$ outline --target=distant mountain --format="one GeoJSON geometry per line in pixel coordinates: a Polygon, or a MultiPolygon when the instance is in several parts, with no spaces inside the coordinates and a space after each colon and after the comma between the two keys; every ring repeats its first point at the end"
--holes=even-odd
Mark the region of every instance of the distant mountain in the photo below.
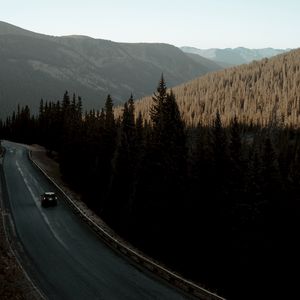
{"type": "MultiPolygon", "coordinates": [[[[228,124],[235,116],[241,121],[248,124],[259,124],[263,126],[276,123],[282,125],[289,125],[299,127],[300,119],[300,49],[296,49],[268,59],[268,58],[250,63],[207,74],[196,79],[173,88],[172,89],[176,97],[182,116],[187,124],[196,126],[199,124],[212,124],[218,110],[220,112],[223,124],[228,124]]],[[[140,112],[145,119],[149,119],[149,109],[151,106],[152,100],[151,95],[136,102],[136,115],[140,112]]]]}
{"type": "Polygon", "coordinates": [[[194,59],[176,47],[168,44],[126,43],[120,43],[83,36],[76,36],[55,37],[31,32],[4,22],[0,22],[0,115],[5,115],[15,109],[18,103],[27,104],[36,111],[41,98],[54,101],[60,99],[65,91],[74,92],[82,97],[85,108],[101,108],[109,92],[116,103],[120,103],[127,100],[132,92],[136,99],[152,93],[162,72],[167,79],[169,86],[174,86],[220,68],[217,64],[204,58],[194,59]]]}
{"type": "Polygon", "coordinates": [[[201,56],[214,61],[218,64],[224,67],[229,66],[237,65],[251,62],[254,60],[260,60],[264,58],[268,58],[288,51],[292,49],[277,49],[269,48],[255,49],[243,48],[245,47],[219,49],[215,48],[209,49],[201,49],[190,47],[181,47],[182,51],[186,53],[190,53],[197,54],[201,56]]]}

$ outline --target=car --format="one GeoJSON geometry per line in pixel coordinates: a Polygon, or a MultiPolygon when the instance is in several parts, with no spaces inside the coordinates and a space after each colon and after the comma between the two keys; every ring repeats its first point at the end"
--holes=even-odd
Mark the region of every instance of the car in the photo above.
{"type": "Polygon", "coordinates": [[[41,199],[41,205],[44,207],[57,206],[58,202],[58,198],[55,192],[44,192],[41,196],[40,201],[41,199]]]}

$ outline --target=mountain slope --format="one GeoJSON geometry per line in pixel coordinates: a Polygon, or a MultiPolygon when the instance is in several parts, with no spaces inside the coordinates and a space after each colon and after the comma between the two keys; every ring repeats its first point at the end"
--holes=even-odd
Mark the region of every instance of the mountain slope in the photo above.
{"type": "Polygon", "coordinates": [[[33,32],[8,23],[0,21],[0,36],[3,35],[13,35],[26,36],[33,37],[46,38],[47,36],[45,35],[33,32]]]}
{"type": "MultiPolygon", "coordinates": [[[[206,75],[172,89],[177,99],[182,114],[185,120],[189,125],[206,124],[210,124],[215,117],[218,109],[220,113],[224,124],[228,124],[236,115],[239,120],[249,124],[251,123],[265,125],[274,122],[296,126],[300,125],[300,48],[277,56],[269,59],[266,58],[261,61],[255,61],[250,64],[235,67],[212,73],[206,75]]],[[[148,118],[151,101],[151,97],[147,97],[136,103],[136,114],[140,111],[145,118],[148,118]]]]}
{"type": "Polygon", "coordinates": [[[207,49],[201,49],[190,47],[181,47],[182,51],[186,53],[190,53],[197,54],[201,56],[214,61],[219,64],[223,66],[230,66],[248,63],[254,60],[260,60],[264,58],[269,58],[276,55],[286,52],[291,49],[275,49],[271,48],[253,49],[243,48],[245,47],[219,49],[215,48],[207,49]]]}
{"type": "Polygon", "coordinates": [[[127,100],[131,93],[137,98],[150,94],[162,72],[169,80],[170,86],[174,86],[218,68],[214,63],[210,66],[208,62],[195,61],[176,47],[168,44],[131,44],[121,43],[81,36],[54,37],[31,32],[0,21],[0,115],[6,115],[16,108],[17,103],[28,104],[36,111],[41,98],[48,100],[59,100],[66,89],[83,97],[84,108],[101,108],[109,92],[117,104],[127,100]]]}
{"type": "Polygon", "coordinates": [[[187,56],[191,58],[197,62],[198,62],[204,66],[202,67],[206,67],[207,72],[215,71],[218,70],[222,69],[226,67],[228,67],[213,61],[213,60],[208,59],[199,55],[192,53],[186,53],[187,56]]]}

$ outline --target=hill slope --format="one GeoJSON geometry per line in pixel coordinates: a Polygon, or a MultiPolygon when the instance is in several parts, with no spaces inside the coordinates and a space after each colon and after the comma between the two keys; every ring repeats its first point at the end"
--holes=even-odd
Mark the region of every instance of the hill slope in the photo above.
{"type": "MultiPolygon", "coordinates": [[[[200,123],[207,124],[211,123],[215,116],[218,109],[221,114],[222,120],[226,124],[236,115],[238,119],[247,123],[258,123],[264,125],[268,124],[270,121],[299,126],[300,122],[300,48],[272,58],[254,62],[250,64],[234,67],[205,75],[187,83],[173,88],[173,91],[176,97],[182,114],[187,123],[195,125],[200,123]]],[[[144,117],[148,117],[149,108],[151,105],[151,97],[147,97],[136,103],[137,114],[140,110],[144,117]]]]}
{"type": "Polygon", "coordinates": [[[83,36],[54,37],[31,32],[0,21],[0,94],[1,116],[9,113],[16,108],[17,103],[28,104],[36,110],[42,97],[47,100],[59,100],[66,89],[83,97],[85,108],[98,108],[102,106],[109,92],[117,104],[127,100],[132,92],[135,97],[141,97],[151,93],[162,72],[169,80],[170,86],[174,86],[220,67],[212,62],[210,67],[207,59],[203,62],[193,60],[176,47],[165,44],[134,44],[118,43],[106,40],[95,39],[83,36]]]}

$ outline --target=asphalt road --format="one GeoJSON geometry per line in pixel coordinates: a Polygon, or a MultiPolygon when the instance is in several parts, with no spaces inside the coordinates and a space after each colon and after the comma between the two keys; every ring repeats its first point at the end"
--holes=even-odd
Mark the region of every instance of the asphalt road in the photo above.
{"type": "Polygon", "coordinates": [[[31,267],[27,271],[35,283],[45,296],[50,299],[106,299],[110,300],[117,299],[123,300],[128,299],[188,299],[179,292],[137,269],[106,246],[89,227],[76,216],[61,199],[58,206],[45,209],[40,206],[39,197],[45,191],[56,191],[55,187],[35,168],[29,160],[26,148],[21,145],[4,141],[3,146],[7,149],[3,164],[3,168],[5,176],[10,207],[18,237],[26,254],[26,259],[31,267]]]}

